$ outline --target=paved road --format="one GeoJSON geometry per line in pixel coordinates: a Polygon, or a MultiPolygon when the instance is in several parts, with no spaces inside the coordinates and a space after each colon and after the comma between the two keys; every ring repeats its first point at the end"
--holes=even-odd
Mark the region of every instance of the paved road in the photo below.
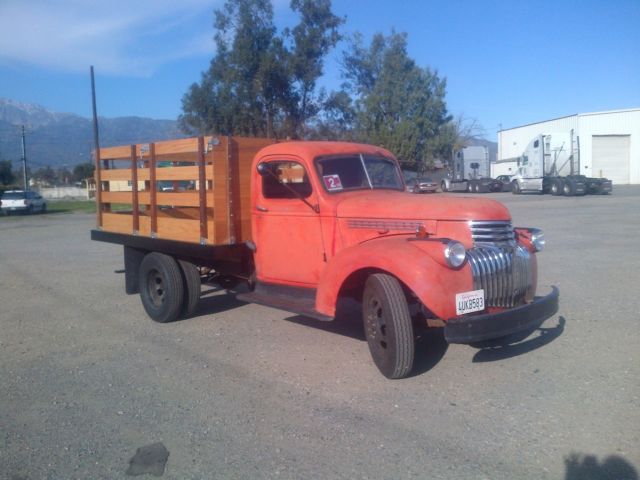
{"type": "Polygon", "coordinates": [[[437,330],[419,339],[416,375],[402,381],[386,381],[372,365],[358,318],[325,325],[265,307],[242,304],[225,295],[209,293],[196,318],[167,325],[155,324],[145,316],[138,297],[124,295],[121,248],[88,240],[93,217],[72,214],[0,217],[0,479],[124,478],[137,448],[161,442],[169,452],[163,478],[305,478],[554,479],[637,478],[640,467],[640,357],[638,291],[640,280],[640,187],[617,187],[613,196],[574,198],[489,194],[510,206],[517,225],[542,227],[547,232],[548,248],[539,258],[540,293],[557,284],[561,291],[561,312],[520,343],[499,347],[446,346],[437,330]]]}

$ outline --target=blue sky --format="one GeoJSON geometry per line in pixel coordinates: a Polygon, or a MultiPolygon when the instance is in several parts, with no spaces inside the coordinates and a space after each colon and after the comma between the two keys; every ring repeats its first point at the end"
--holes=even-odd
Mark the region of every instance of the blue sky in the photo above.
{"type": "MultiPolygon", "coordinates": [[[[450,113],[479,121],[487,138],[494,141],[498,129],[581,112],[640,107],[640,0],[578,1],[502,1],[334,0],[334,12],[347,18],[343,34],[362,32],[367,40],[376,32],[390,33],[392,29],[408,33],[409,52],[419,65],[431,67],[447,78],[447,101],[450,113]]],[[[51,110],[90,116],[89,65],[96,65],[99,114],[108,117],[132,115],[175,119],[180,112],[180,100],[190,84],[198,80],[214,54],[212,12],[223,3],[219,0],[0,0],[0,97],[42,105],[51,110]]],[[[328,57],[321,84],[330,89],[340,86],[339,56],[345,45],[341,45],[328,57]]],[[[293,26],[297,20],[288,7],[288,0],[274,0],[276,24],[280,27],[293,26]]]]}

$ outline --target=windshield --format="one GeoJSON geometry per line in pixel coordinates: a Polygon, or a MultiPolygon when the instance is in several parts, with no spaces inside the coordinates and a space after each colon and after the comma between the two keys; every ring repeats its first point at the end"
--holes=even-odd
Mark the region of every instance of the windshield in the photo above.
{"type": "Polygon", "coordinates": [[[350,155],[346,156],[322,158],[316,161],[316,168],[326,190],[330,192],[337,192],[346,190],[369,189],[386,189],[403,190],[404,188],[396,163],[390,159],[382,156],[350,155]]]}
{"type": "Polygon", "coordinates": [[[5,200],[25,199],[26,197],[25,192],[5,192],[5,194],[1,197],[5,200]]]}

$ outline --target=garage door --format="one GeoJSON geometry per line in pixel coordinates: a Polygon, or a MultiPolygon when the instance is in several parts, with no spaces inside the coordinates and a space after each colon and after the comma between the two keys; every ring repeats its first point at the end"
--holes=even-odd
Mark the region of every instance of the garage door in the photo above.
{"type": "Polygon", "coordinates": [[[610,136],[592,136],[592,175],[596,177],[603,177],[611,179],[616,184],[629,184],[630,146],[630,135],[612,135],[610,136]]]}

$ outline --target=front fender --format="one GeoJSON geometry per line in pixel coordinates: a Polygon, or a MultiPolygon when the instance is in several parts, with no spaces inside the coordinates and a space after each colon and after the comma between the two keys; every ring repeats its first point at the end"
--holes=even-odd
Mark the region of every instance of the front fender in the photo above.
{"type": "Polygon", "coordinates": [[[347,279],[355,273],[368,269],[383,271],[393,275],[410,289],[430,311],[439,318],[446,319],[456,317],[455,298],[456,293],[473,290],[472,273],[466,261],[460,269],[453,269],[441,263],[440,257],[444,244],[437,241],[423,241],[405,237],[388,237],[370,241],[347,248],[331,259],[319,281],[316,299],[316,311],[334,317],[336,305],[341,288],[347,279]]]}

